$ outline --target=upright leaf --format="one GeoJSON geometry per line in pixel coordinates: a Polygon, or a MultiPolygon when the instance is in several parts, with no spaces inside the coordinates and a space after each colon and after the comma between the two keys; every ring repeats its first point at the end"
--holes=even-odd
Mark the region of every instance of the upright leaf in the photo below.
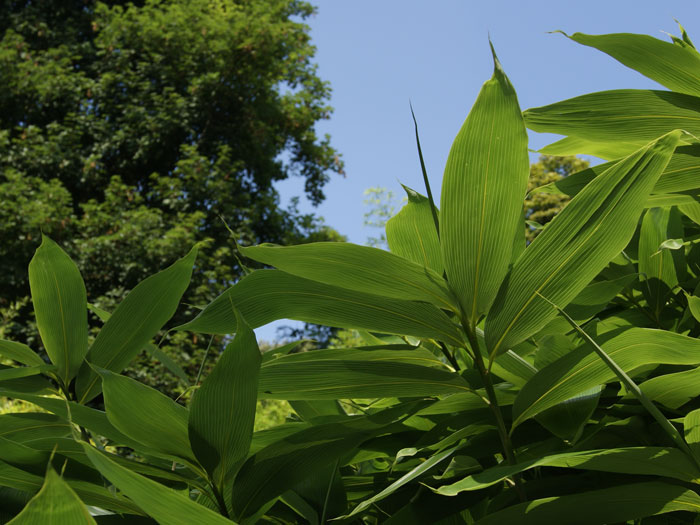
{"type": "Polygon", "coordinates": [[[189,436],[193,451],[196,457],[209,474],[215,485],[221,492],[248,454],[252,437],[255,416],[261,356],[254,333],[236,311],[238,330],[235,338],[225,349],[215,367],[196,392],[191,402],[188,423],[189,436]]]}
{"type": "Polygon", "coordinates": [[[434,271],[441,276],[444,272],[444,268],[439,240],[433,218],[429,199],[408,187],[404,186],[409,200],[396,215],[387,221],[386,226],[387,243],[391,252],[402,257],[434,271]]]}
{"type": "Polygon", "coordinates": [[[245,256],[275,267],[287,273],[315,281],[348,289],[393,298],[428,302],[445,309],[458,310],[442,276],[425,267],[383,250],[371,247],[339,242],[323,242],[284,247],[272,245],[261,245],[241,249],[245,256]]]}
{"type": "Polygon", "coordinates": [[[473,322],[482,314],[487,312],[507,272],[516,231],[520,226],[520,215],[529,175],[526,132],[515,91],[502,69],[494,51],[494,75],[484,85],[471,111],[454,142],[446,164],[441,197],[440,231],[443,260],[450,285],[458,296],[466,316],[473,322]]]}
{"type": "Polygon", "coordinates": [[[48,237],[42,235],[42,243],[37,250],[29,265],[29,280],[38,329],[47,354],[58,369],[58,374],[66,386],[78,371],[88,350],[87,329],[87,303],[85,286],[77,266],[59,246],[48,237]]]}
{"type": "MultiPolygon", "coordinates": [[[[172,266],[149,277],[137,285],[118,306],[99,332],[88,353],[87,360],[98,367],[119,373],[137,355],[173,315],[185,290],[189,283],[197,251],[196,245],[187,256],[175,262],[172,266]]],[[[79,402],[84,403],[95,397],[100,391],[99,377],[89,366],[83,366],[76,382],[76,391],[79,402]]]]}
{"type": "Polygon", "coordinates": [[[623,33],[600,35],[589,35],[581,33],[575,33],[568,38],[578,43],[595,48],[609,55],[628,67],[637,71],[671,90],[691,95],[700,96],[700,54],[691,46],[680,46],[657,39],[647,35],[623,33]]]}
{"type": "Polygon", "coordinates": [[[645,200],[676,147],[681,133],[677,130],[653,142],[611,167],[591,182],[556,216],[542,233],[532,242],[513,266],[506,285],[502,288],[485,325],[486,340],[492,357],[502,353],[538,331],[556,316],[556,311],[541,295],[563,308],[626,246],[635,231],[645,200]]]}
{"type": "Polygon", "coordinates": [[[154,389],[127,377],[101,369],[100,374],[102,378],[104,395],[105,409],[109,422],[120,432],[147,447],[166,455],[178,457],[191,462],[195,462],[188,438],[188,410],[154,389]]]}
{"type": "Polygon", "coordinates": [[[225,334],[237,332],[237,323],[231,305],[235,306],[251,327],[256,328],[278,319],[292,319],[324,325],[427,338],[436,338],[455,345],[462,345],[462,336],[457,326],[439,309],[427,303],[388,298],[366,293],[358,292],[320,283],[288,274],[278,270],[259,270],[245,277],[214,300],[194,320],[175,328],[179,330],[190,330],[195,332],[225,334]]]}
{"type": "Polygon", "coordinates": [[[97,525],[84,504],[70,486],[64,482],[61,478],[51,467],[47,472],[44,484],[40,490],[30,501],[20,514],[10,521],[7,525],[34,525],[38,524],[53,525],[97,525]]]}

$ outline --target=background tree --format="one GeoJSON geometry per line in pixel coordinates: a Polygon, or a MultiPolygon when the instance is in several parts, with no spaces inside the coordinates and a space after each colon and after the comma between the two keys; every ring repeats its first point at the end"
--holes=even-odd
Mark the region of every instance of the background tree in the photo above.
{"type": "MultiPolygon", "coordinates": [[[[552,183],[571,174],[585,169],[589,166],[589,162],[574,156],[552,156],[542,155],[537,162],[530,165],[530,177],[528,181],[528,193],[524,203],[526,220],[531,221],[541,226],[546,225],[566,204],[570,199],[566,195],[542,193],[529,193],[537,187],[552,183]]],[[[529,243],[535,238],[541,229],[527,225],[526,230],[526,238],[529,243]]]]}
{"type": "MultiPolygon", "coordinates": [[[[328,84],[317,77],[308,28],[302,21],[313,13],[312,5],[298,0],[182,0],[134,2],[79,0],[0,1],[0,194],[3,204],[0,210],[0,336],[37,345],[28,298],[27,265],[43,231],[61,243],[78,264],[86,281],[89,301],[109,311],[139,281],[184,255],[195,242],[205,241],[192,283],[174,322],[190,318],[241,273],[224,220],[243,243],[276,242],[290,244],[314,240],[337,240],[341,237],[315,216],[300,214],[295,205],[283,210],[273,183],[295,175],[304,178],[306,197],[318,204],[324,197],[322,188],[332,173],[342,173],[342,163],[326,137],[316,136],[314,124],[330,115],[328,84]]],[[[206,341],[179,338],[179,353],[195,375],[206,341]]]]}

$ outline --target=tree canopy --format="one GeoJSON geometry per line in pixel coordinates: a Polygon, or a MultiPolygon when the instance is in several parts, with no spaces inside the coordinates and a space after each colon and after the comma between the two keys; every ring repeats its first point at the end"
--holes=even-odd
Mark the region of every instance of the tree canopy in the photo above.
{"type": "MultiPolygon", "coordinates": [[[[134,2],[76,0],[0,1],[0,139],[0,248],[2,336],[16,340],[32,339],[26,268],[42,231],[60,242],[78,264],[90,294],[88,300],[110,310],[136,283],[185,254],[195,242],[206,241],[184,303],[203,306],[240,273],[227,223],[238,239],[248,243],[339,239],[338,235],[313,215],[300,214],[295,205],[283,210],[274,183],[292,176],[304,178],[305,195],[313,204],[324,200],[323,187],[332,174],[343,174],[343,165],[328,136],[318,136],[314,124],[329,117],[330,86],[317,75],[306,18],[314,13],[311,4],[295,0],[182,0],[134,2]]],[[[180,313],[190,318],[193,311],[190,305],[180,313]]]]}

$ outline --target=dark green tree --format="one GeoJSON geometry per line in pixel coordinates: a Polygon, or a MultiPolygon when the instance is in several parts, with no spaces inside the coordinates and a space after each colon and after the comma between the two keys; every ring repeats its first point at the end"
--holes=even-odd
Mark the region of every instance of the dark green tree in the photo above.
{"type": "MultiPolygon", "coordinates": [[[[530,193],[534,189],[554,182],[571,174],[588,168],[589,162],[574,156],[554,156],[542,155],[537,162],[530,165],[530,177],[528,183],[528,193],[524,205],[526,220],[545,226],[563,208],[570,199],[565,195],[540,192],[530,193]]],[[[536,237],[540,230],[526,225],[526,238],[529,243],[536,237]]]]}
{"type": "MultiPolygon", "coordinates": [[[[27,265],[43,231],[61,243],[81,268],[91,302],[109,311],[138,282],[186,253],[195,242],[205,241],[189,291],[174,322],[190,318],[241,273],[227,223],[241,243],[278,242],[285,244],[341,238],[316,216],[301,214],[294,205],[282,210],[274,182],[294,176],[303,178],[306,197],[316,204],[323,200],[323,186],[332,173],[342,173],[343,165],[328,138],[316,135],[315,123],[330,116],[329,85],[317,76],[306,18],[313,13],[313,6],[298,0],[151,0],[132,3],[85,0],[0,0],[0,200],[0,336],[37,345],[28,297],[27,265]]],[[[179,358],[189,363],[194,374],[206,342],[178,337],[179,358]]]]}

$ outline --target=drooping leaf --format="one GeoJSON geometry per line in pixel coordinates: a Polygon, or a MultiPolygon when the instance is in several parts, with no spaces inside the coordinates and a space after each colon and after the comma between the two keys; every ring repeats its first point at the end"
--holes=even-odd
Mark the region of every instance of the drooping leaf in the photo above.
{"type": "Polygon", "coordinates": [[[600,398],[602,387],[599,385],[579,394],[556,405],[540,413],[536,416],[536,420],[546,428],[553,434],[564,440],[572,442],[576,441],[580,435],[584,426],[589,420],[597,406],[600,398]]]}
{"type": "Polygon", "coordinates": [[[29,280],[38,329],[44,346],[49,357],[58,369],[58,375],[66,386],[77,373],[88,350],[87,327],[87,303],[85,285],[77,267],[67,254],[54,242],[46,236],[42,236],[42,243],[37,250],[29,265],[29,280]]]}
{"type": "MultiPolygon", "coordinates": [[[[698,120],[698,105],[699,101],[697,97],[674,92],[643,90],[612,90],[584,95],[539,108],[528,109],[523,114],[528,127],[534,131],[563,134],[595,143],[610,143],[616,147],[616,158],[631,154],[649,142],[676,129],[682,129],[695,136],[700,136],[700,124],[698,120]]],[[[589,153],[592,149],[583,147],[575,153],[589,153]]]]}
{"type": "Polygon", "coordinates": [[[302,400],[328,400],[350,398],[410,397],[425,397],[471,390],[466,381],[457,374],[444,370],[444,365],[426,350],[418,349],[410,350],[329,349],[286,355],[262,364],[259,387],[260,397],[267,398],[302,400]]]}
{"type": "Polygon", "coordinates": [[[488,311],[508,270],[516,229],[520,227],[520,215],[529,175],[526,131],[514,88],[506,76],[494,52],[494,75],[484,85],[470,113],[453,143],[446,165],[441,196],[440,232],[443,262],[451,287],[457,295],[467,318],[472,322],[488,311]]]}
{"type": "MultiPolygon", "coordinates": [[[[184,292],[188,287],[198,247],[194,247],[187,256],[175,262],[172,266],[149,277],[137,285],[118,306],[98,334],[87,355],[87,361],[100,368],[119,373],[146,345],[173,315],[184,292]]],[[[79,402],[84,403],[95,397],[100,391],[100,377],[88,366],[83,366],[76,382],[76,391],[79,402]]]]}
{"type": "Polygon", "coordinates": [[[196,464],[188,436],[188,410],[156,390],[130,378],[100,368],[106,415],[109,421],[115,428],[128,437],[148,447],[164,454],[180,458],[196,464]]]}
{"type": "Polygon", "coordinates": [[[4,340],[0,340],[0,356],[10,359],[29,366],[41,366],[46,364],[42,358],[40,357],[27,346],[21,343],[4,340]]]}
{"type": "Polygon", "coordinates": [[[39,523],[49,525],[97,525],[84,504],[77,495],[52,468],[49,468],[43,485],[39,492],[34,496],[20,514],[10,521],[7,525],[35,525],[39,523]]]}
{"type": "Polygon", "coordinates": [[[673,132],[653,142],[613,166],[590,183],[551,221],[547,227],[528,247],[523,254],[514,264],[507,280],[500,292],[485,325],[486,340],[492,357],[502,353],[535,333],[556,316],[556,311],[538,293],[563,308],[626,246],[634,232],[648,193],[665,167],[679,139],[680,132],[673,132]]]}
{"type": "Polygon", "coordinates": [[[399,256],[412,261],[435,272],[441,276],[444,271],[440,245],[431,210],[431,205],[429,199],[408,187],[404,186],[409,202],[393,217],[387,221],[386,228],[387,243],[391,252],[399,256]]]}
{"type": "Polygon", "coordinates": [[[614,486],[608,488],[567,495],[539,499],[534,501],[515,505],[489,515],[478,521],[476,525],[500,525],[506,523],[516,523],[520,525],[540,525],[544,523],[556,523],[565,515],[567,525],[586,525],[625,522],[639,518],[677,511],[686,511],[697,513],[700,508],[700,498],[696,493],[681,486],[655,482],[646,482],[614,486]]]}
{"type": "Polygon", "coordinates": [[[188,422],[189,436],[193,451],[202,466],[206,469],[217,488],[221,491],[248,455],[254,426],[261,356],[254,333],[236,311],[238,327],[236,337],[225,349],[214,368],[196,392],[191,402],[188,422]]]}
{"type": "Polygon", "coordinates": [[[657,376],[644,382],[640,386],[641,390],[648,398],[672,409],[677,409],[686,403],[700,395],[700,367],[685,371],[657,376]]]}
{"type": "MultiPolygon", "coordinates": [[[[589,389],[616,379],[616,375],[587,345],[583,345],[542,369],[524,386],[516,398],[513,407],[513,427],[548,408],[582,393],[589,389]]],[[[645,328],[632,328],[602,344],[604,350],[627,374],[646,364],[683,364],[687,365],[700,363],[700,341],[677,333],[645,328]]]]}
{"type": "Polygon", "coordinates": [[[469,476],[457,482],[439,487],[436,492],[443,495],[453,496],[465,491],[479,490],[493,485],[516,474],[538,467],[548,467],[569,468],[618,473],[663,476],[688,482],[696,482],[699,478],[700,472],[687,458],[683,453],[674,448],[652,447],[628,447],[569,452],[541,457],[514,465],[500,465],[469,476]]]}
{"type": "Polygon", "coordinates": [[[85,452],[95,466],[102,474],[106,478],[147,513],[161,523],[166,523],[170,525],[191,525],[195,523],[203,523],[214,525],[231,525],[232,522],[221,515],[195,502],[188,497],[119,465],[108,457],[105,453],[100,452],[87,444],[82,444],[85,452]]]}
{"type": "Polygon", "coordinates": [[[340,242],[323,242],[284,247],[272,245],[261,245],[241,249],[244,255],[255,260],[275,267],[287,273],[315,281],[351,290],[398,299],[430,302],[440,308],[458,310],[442,276],[425,267],[381,249],[340,242]]]}
{"type": "Polygon", "coordinates": [[[462,336],[457,326],[439,309],[426,303],[394,299],[343,289],[294,276],[278,270],[259,270],[245,277],[214,300],[194,320],[175,328],[203,333],[227,334],[236,332],[236,321],[231,305],[235,306],[253,329],[278,319],[292,319],[325,325],[428,338],[436,338],[455,345],[462,345],[462,336]]]}
{"type": "Polygon", "coordinates": [[[673,91],[691,95],[700,96],[700,55],[692,46],[681,46],[660,40],[647,35],[622,33],[599,35],[590,35],[579,33],[575,33],[568,38],[578,43],[595,48],[609,55],[628,67],[637,71],[673,91]]]}

